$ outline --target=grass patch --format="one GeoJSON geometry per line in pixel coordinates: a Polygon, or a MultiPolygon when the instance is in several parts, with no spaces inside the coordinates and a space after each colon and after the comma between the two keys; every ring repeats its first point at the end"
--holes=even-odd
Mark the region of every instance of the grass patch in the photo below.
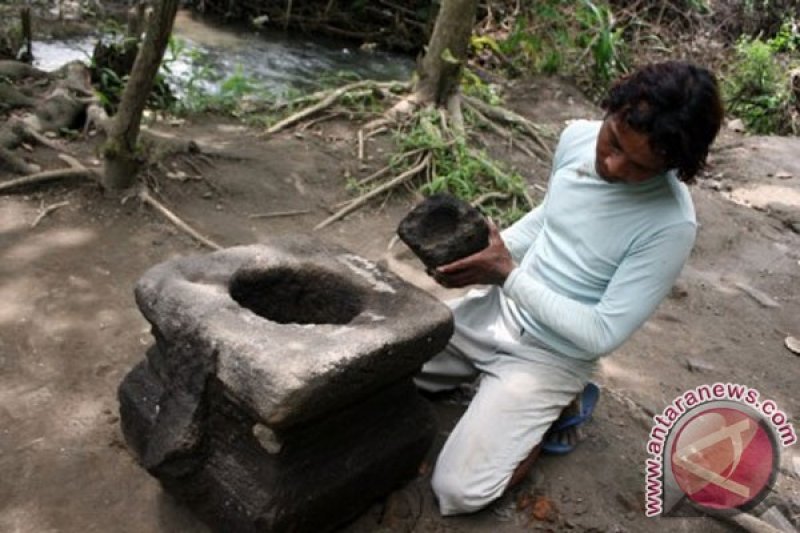
{"type": "Polygon", "coordinates": [[[480,209],[502,227],[509,225],[525,214],[530,208],[527,203],[524,178],[516,171],[507,171],[502,163],[493,160],[484,152],[472,148],[467,140],[456,135],[444,124],[442,116],[436,109],[424,109],[417,113],[410,121],[395,132],[395,141],[400,155],[395,155],[390,162],[399,173],[410,166],[402,155],[411,152],[428,151],[432,156],[430,169],[422,180],[418,181],[418,191],[426,196],[441,192],[448,192],[468,202],[477,203],[480,209]]]}

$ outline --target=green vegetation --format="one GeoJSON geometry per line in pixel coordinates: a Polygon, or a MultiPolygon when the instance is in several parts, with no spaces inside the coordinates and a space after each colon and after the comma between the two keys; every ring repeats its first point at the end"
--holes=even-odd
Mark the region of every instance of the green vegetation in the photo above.
{"type": "Polygon", "coordinates": [[[161,76],[172,76],[171,65],[180,61],[190,65],[188,76],[184,79],[172,78],[180,97],[168,110],[180,115],[211,112],[240,117],[244,115],[247,104],[253,100],[270,100],[272,97],[252,76],[247,75],[241,65],[236,66],[233,73],[226,77],[222,76],[214,69],[208,53],[196,48],[188,48],[182,40],[171,37],[168,50],[170,56],[162,64],[161,76]]]}
{"type": "MultiPolygon", "coordinates": [[[[127,35],[125,29],[115,21],[107,21],[102,30],[104,36],[89,61],[95,92],[99,100],[109,113],[115,113],[135,59],[139,44],[137,39],[127,35]]],[[[166,76],[170,71],[170,66],[181,57],[182,49],[176,39],[170,39],[169,45],[162,62],[162,68],[155,80],[147,105],[152,109],[169,110],[177,102],[168,85],[166,76]]]]}
{"type": "Polygon", "coordinates": [[[533,4],[516,17],[512,31],[499,44],[500,51],[509,57],[519,69],[540,73],[572,76],[584,82],[590,92],[596,93],[604,88],[609,81],[628,70],[628,50],[622,37],[624,28],[618,26],[611,9],[607,4],[585,0],[577,2],[568,2],[561,0],[544,0],[533,4]]]}
{"type": "Polygon", "coordinates": [[[461,89],[464,94],[475,97],[491,105],[500,105],[502,100],[499,94],[497,86],[485,82],[469,68],[463,70],[461,82],[461,89]]]}
{"type": "Polygon", "coordinates": [[[759,134],[775,133],[780,134],[797,133],[798,125],[792,114],[792,110],[797,105],[796,98],[790,90],[785,67],[774,52],[793,46],[796,36],[780,34],[766,43],[760,39],[743,38],[737,43],[735,57],[723,81],[723,91],[728,111],[731,115],[741,118],[748,131],[759,134]]]}
{"type": "Polygon", "coordinates": [[[396,131],[394,140],[400,155],[396,155],[389,161],[398,173],[412,166],[406,154],[428,152],[431,156],[431,164],[424,180],[418,189],[424,196],[440,192],[448,192],[466,201],[478,204],[479,208],[501,226],[506,226],[518,219],[530,208],[527,204],[524,179],[518,172],[505,172],[502,164],[493,160],[485,153],[469,146],[467,140],[451,132],[438,110],[423,110],[415,115],[409,124],[396,131]]]}
{"type": "MultiPolygon", "coordinates": [[[[698,23],[695,33],[706,33],[718,7],[705,0],[677,0],[669,4],[644,1],[631,8],[615,0],[545,0],[518,3],[519,9],[491,12],[470,41],[472,68],[464,68],[461,84],[462,93],[494,106],[503,104],[498,85],[489,81],[498,74],[491,69],[499,67],[514,75],[555,74],[570,77],[591,97],[598,98],[613,80],[629,71],[635,60],[639,63],[679,56],[712,66],[723,57],[730,60],[722,81],[729,114],[742,118],[748,130],[757,133],[798,133],[798,104],[785,76],[800,48],[798,21],[783,14],[783,24],[766,26],[737,41],[733,55],[719,54],[719,58],[693,57],[691,39],[686,39],[686,24],[698,23]]],[[[395,127],[396,154],[389,162],[390,172],[396,176],[425,166],[407,185],[426,195],[445,191],[477,205],[501,225],[511,224],[531,207],[522,175],[508,170],[476,147],[477,126],[488,125],[474,109],[465,108],[466,134],[459,134],[438,110],[423,109],[395,127]]],[[[177,85],[178,101],[153,101],[150,105],[176,113],[218,112],[238,117],[261,126],[270,127],[301,109],[318,103],[344,84],[355,88],[336,95],[323,106],[326,114],[313,120],[322,120],[344,112],[352,118],[377,118],[404,88],[369,85],[352,72],[337,72],[321,76],[314,92],[271,95],[240,67],[224,78],[214,70],[211,58],[200,50],[187,48],[179,39],[171,39],[159,79],[175,78],[171,67],[178,61],[190,64],[189,74],[177,85]]],[[[108,92],[110,103],[126,81],[112,70],[100,72],[101,93],[108,92]]],[[[753,0],[734,7],[753,13],[761,7],[772,9],[778,2],[753,0]]],[[[351,179],[348,186],[361,193],[383,186],[351,179]]],[[[508,132],[523,133],[517,125],[510,125],[508,132]]]]}
{"type": "Polygon", "coordinates": [[[800,18],[797,21],[787,18],[783,23],[775,36],[766,42],[774,53],[787,53],[800,51],[800,18]]]}

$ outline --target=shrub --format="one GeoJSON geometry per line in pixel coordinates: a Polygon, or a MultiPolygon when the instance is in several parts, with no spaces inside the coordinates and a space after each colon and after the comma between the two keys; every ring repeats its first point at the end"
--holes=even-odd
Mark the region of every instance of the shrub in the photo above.
{"type": "Polygon", "coordinates": [[[792,95],[788,88],[788,84],[783,75],[784,70],[778,61],[774,52],[769,44],[759,39],[741,38],[737,45],[735,59],[728,71],[723,83],[723,91],[729,113],[742,119],[749,132],[761,134],[787,134],[793,131],[792,108],[794,104],[792,95]]]}

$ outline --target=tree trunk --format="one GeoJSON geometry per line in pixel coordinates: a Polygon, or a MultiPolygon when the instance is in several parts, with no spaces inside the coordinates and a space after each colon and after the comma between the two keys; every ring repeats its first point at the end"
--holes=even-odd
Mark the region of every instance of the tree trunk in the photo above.
{"type": "Polygon", "coordinates": [[[123,92],[117,114],[114,116],[109,136],[104,149],[105,165],[103,179],[105,189],[114,190],[124,189],[132,185],[140,164],[137,154],[137,143],[142,115],[169,40],[178,6],[180,0],[160,0],[155,7],[149,21],[145,38],[139,50],[129,79],[123,92]]]}
{"type": "Polygon", "coordinates": [[[426,53],[419,68],[419,79],[416,89],[417,97],[421,102],[445,105],[450,97],[456,93],[460,80],[462,66],[466,59],[471,35],[477,10],[478,0],[442,0],[440,8],[426,53]]]}
{"type": "Polygon", "coordinates": [[[31,14],[31,10],[29,6],[22,8],[20,13],[21,19],[21,29],[23,37],[25,41],[26,50],[22,55],[21,60],[27,63],[32,63],[33,59],[32,46],[32,35],[31,14]]]}

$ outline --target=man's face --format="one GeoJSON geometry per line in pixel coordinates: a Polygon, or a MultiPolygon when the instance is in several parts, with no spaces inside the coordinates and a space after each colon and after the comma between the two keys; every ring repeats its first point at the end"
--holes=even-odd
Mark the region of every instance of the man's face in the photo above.
{"type": "Polygon", "coordinates": [[[606,117],[600,130],[597,142],[595,168],[598,175],[607,181],[633,184],[643,182],[667,170],[662,156],[654,152],[650,146],[648,136],[634,130],[614,113],[606,117]]]}

